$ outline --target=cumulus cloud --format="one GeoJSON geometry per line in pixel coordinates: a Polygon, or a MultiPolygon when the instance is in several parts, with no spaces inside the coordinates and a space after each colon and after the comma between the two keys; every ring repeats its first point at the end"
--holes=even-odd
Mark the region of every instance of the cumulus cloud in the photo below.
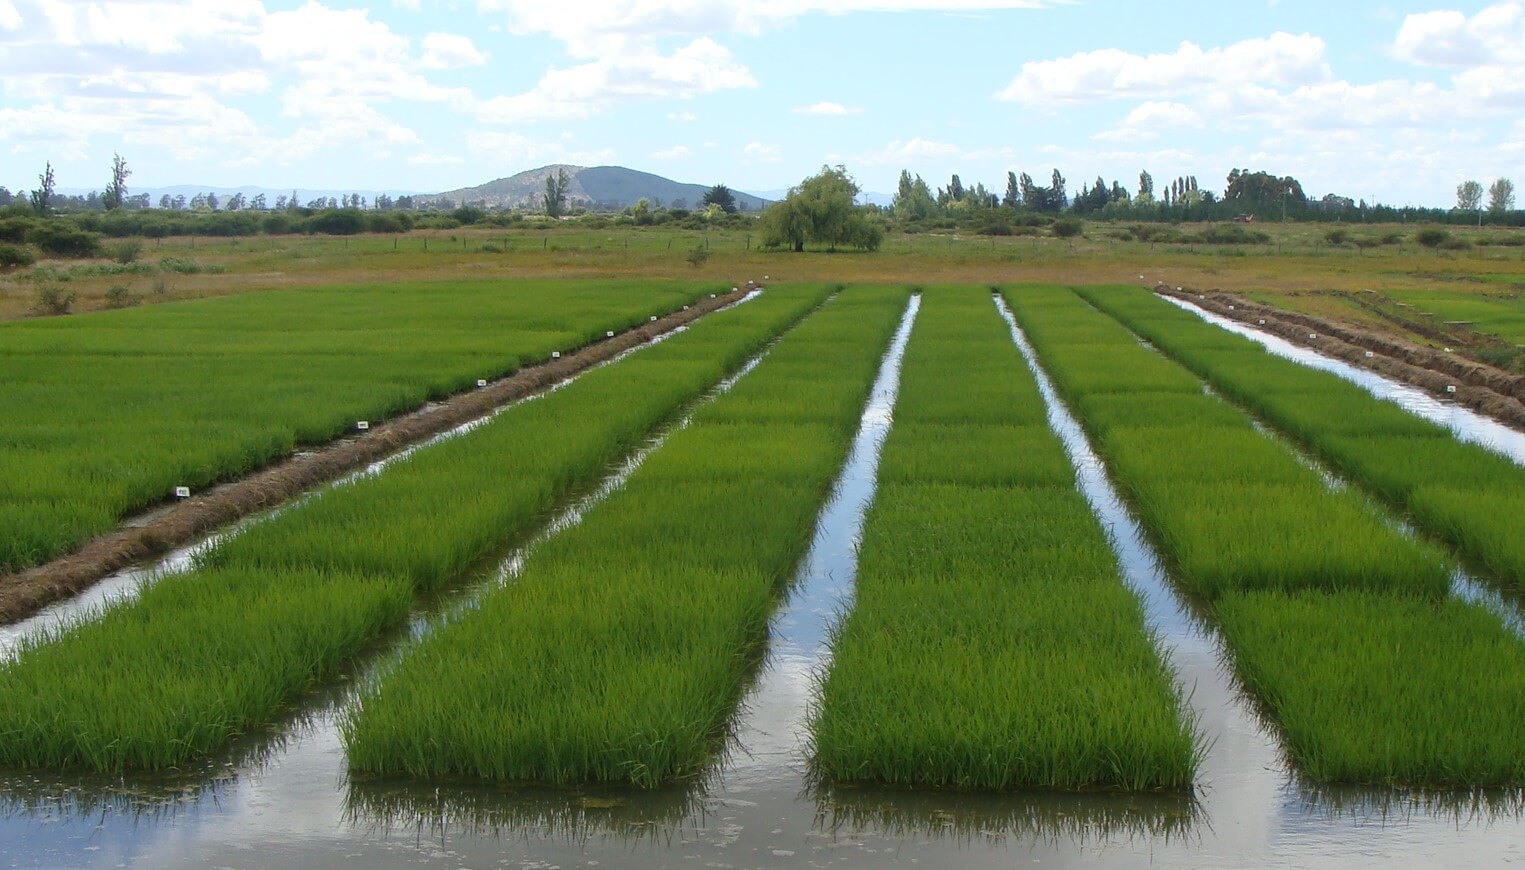
{"type": "Polygon", "coordinates": [[[757,34],[814,13],[839,15],[860,12],[946,11],[957,12],[1039,8],[1053,4],[1047,0],[662,0],[581,0],[572,4],[549,4],[536,0],[477,0],[478,9],[506,14],[512,32],[546,34],[562,42],[577,56],[595,56],[625,41],[677,37],[683,38],[720,33],[757,34]]]}
{"type": "Polygon", "coordinates": [[[748,69],[736,61],[728,49],[704,36],[666,55],[650,46],[604,57],[575,66],[549,69],[532,90],[517,95],[496,97],[482,102],[477,111],[482,121],[504,124],[587,117],[604,111],[617,101],[632,99],[687,98],[726,89],[757,87],[757,81],[748,69]]]}
{"type": "Polygon", "coordinates": [[[825,101],[795,108],[793,112],[800,114],[826,116],[838,116],[861,113],[862,109],[857,107],[850,107],[836,102],[825,101]]]}
{"type": "Polygon", "coordinates": [[[777,163],[782,161],[782,150],[778,145],[767,144],[757,141],[751,141],[742,150],[743,163],[777,163]]]}
{"type": "Polygon", "coordinates": [[[347,148],[380,154],[390,145],[418,143],[418,134],[386,113],[386,105],[401,101],[434,102],[467,111],[476,101],[468,89],[436,86],[424,71],[485,60],[466,37],[431,33],[417,54],[411,42],[363,9],[337,9],[312,0],[299,7],[270,12],[260,0],[119,0],[83,4],[54,0],[0,1],[0,68],[8,104],[0,113],[0,138],[22,146],[84,150],[92,140],[108,137],[166,148],[175,159],[206,158],[229,164],[289,162],[322,149],[347,148]],[[285,120],[259,124],[229,102],[240,96],[275,91],[285,120]],[[42,127],[29,126],[44,117],[55,121],[42,127]]]}
{"type": "Polygon", "coordinates": [[[422,39],[423,51],[421,66],[430,69],[447,69],[482,65],[488,60],[487,55],[479,50],[470,38],[461,35],[435,32],[427,35],[422,39]]]}
{"type": "Polygon", "coordinates": [[[672,147],[652,152],[648,156],[655,160],[669,161],[683,159],[692,155],[692,151],[687,145],[676,145],[672,147]]]}
{"type": "Polygon", "coordinates": [[[1159,98],[1242,86],[1269,87],[1300,86],[1333,78],[1324,56],[1325,42],[1312,34],[1293,35],[1279,32],[1269,37],[1244,40],[1222,48],[1205,49],[1191,42],[1183,42],[1175,52],[1143,55],[1112,49],[1084,52],[1057,59],[1024,63],[1018,75],[998,94],[996,98],[1032,106],[1048,107],[1113,98],[1159,98]]]}
{"type": "Polygon", "coordinates": [[[1459,67],[1525,65],[1525,2],[1507,2],[1490,6],[1469,17],[1459,11],[1447,10],[1408,15],[1399,30],[1393,48],[1395,57],[1416,64],[1459,67]]]}

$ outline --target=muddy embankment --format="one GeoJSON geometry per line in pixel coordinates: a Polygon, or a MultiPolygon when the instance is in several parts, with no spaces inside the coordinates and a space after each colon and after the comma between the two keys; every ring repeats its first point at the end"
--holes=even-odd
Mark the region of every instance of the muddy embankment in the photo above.
{"type": "Polygon", "coordinates": [[[1156,292],[1183,300],[1224,317],[1251,325],[1301,346],[1309,347],[1326,355],[1409,384],[1493,418],[1514,428],[1525,428],[1525,378],[1458,355],[1357,326],[1259,304],[1230,293],[1218,291],[1179,291],[1161,286],[1156,292]]]}
{"type": "Polygon", "coordinates": [[[310,489],[339,478],[415,444],[486,415],[500,407],[545,390],[596,365],[745,297],[756,285],[750,283],[735,291],[696,301],[691,306],[536,365],[524,367],[507,376],[372,426],[368,430],[323,446],[313,447],[238,479],[218,485],[188,499],[164,506],[127,520],[114,531],[93,538],[71,554],[17,573],[0,575],[0,625],[20,621],[53,602],[76,594],[112,573],[187,544],[234,521],[278,505],[310,489]]]}

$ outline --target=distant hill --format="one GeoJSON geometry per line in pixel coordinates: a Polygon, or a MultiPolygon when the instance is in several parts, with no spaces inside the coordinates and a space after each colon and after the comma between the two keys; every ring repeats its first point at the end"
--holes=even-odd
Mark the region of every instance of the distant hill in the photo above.
{"type": "MultiPolygon", "coordinates": [[[[415,198],[420,205],[431,203],[473,204],[488,207],[519,207],[537,209],[541,206],[546,180],[564,168],[570,180],[568,194],[569,204],[604,209],[623,209],[644,198],[653,204],[696,208],[711,186],[681,183],[658,175],[616,166],[585,167],[561,164],[554,164],[475,186],[415,198]]],[[[768,200],[732,189],[739,208],[744,211],[754,211],[763,208],[768,200]]]]}

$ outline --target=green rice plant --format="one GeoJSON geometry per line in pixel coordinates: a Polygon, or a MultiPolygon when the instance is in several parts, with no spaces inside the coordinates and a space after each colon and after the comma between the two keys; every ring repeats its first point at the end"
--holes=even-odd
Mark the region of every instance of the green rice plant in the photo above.
{"type": "Polygon", "coordinates": [[[1082,288],[1081,295],[1224,392],[1300,442],[1341,472],[1408,514],[1421,529],[1456,546],[1465,560],[1516,589],[1525,589],[1525,468],[1479,445],[1459,441],[1443,428],[1378,398],[1338,376],[1274,356],[1250,340],[1222,330],[1150,294],[1131,288],[1082,288]]]}
{"type": "Polygon", "coordinates": [[[526,537],[561,500],[590,486],[642,439],[822,301],[825,287],[780,287],[745,305],[715,313],[643,352],[588,372],[562,388],[514,406],[467,433],[417,450],[381,472],[330,488],[246,529],[213,549],[195,570],[158,579],[141,597],[109,609],[104,615],[34,641],[0,664],[0,763],[15,767],[77,767],[108,771],[175,767],[210,753],[241,731],[271,722],[302,690],[353,659],[405,616],[417,591],[458,582],[493,554],[526,537]]]}
{"type": "Polygon", "coordinates": [[[635,281],[496,280],[302,288],[0,324],[0,450],[0,574],[49,560],[114,527],[126,515],[167,499],[179,484],[199,489],[268,464],[302,445],[327,442],[364,420],[380,420],[473,385],[478,378],[496,377],[683,305],[714,288],[695,282],[635,281]]]}
{"type": "Polygon", "coordinates": [[[1437,602],[1369,592],[1342,591],[1288,595],[1270,592],[1229,593],[1216,602],[1215,614],[1234,650],[1240,675],[1276,719],[1289,751],[1312,778],[1326,782],[1477,788],[1525,783],[1525,665],[1525,645],[1486,608],[1453,599],[1437,602]]]}
{"type": "Polygon", "coordinates": [[[936,288],[926,294],[905,361],[896,418],[879,466],[880,487],[866,521],[853,607],[832,633],[830,662],[811,721],[813,771],[827,781],[990,789],[1172,789],[1191,782],[1201,748],[1142,620],[1138,602],[1121,581],[1111,549],[1087,503],[1075,490],[1074,469],[1045,420],[1037,388],[985,290],[936,288]]]}
{"type": "Polygon", "coordinates": [[[0,665],[0,764],[8,768],[82,768],[110,772],[132,769],[166,769],[215,750],[237,735],[270,721],[287,703],[316,682],[334,676],[354,652],[406,617],[412,597],[406,584],[394,578],[304,570],[276,572],[232,569],[180,575],[148,587],[133,605],[113,608],[96,620],[28,640],[13,661],[0,665]]]}
{"type": "Polygon", "coordinates": [[[1115,475],[1120,490],[1135,504],[1187,588],[1210,599],[1231,589],[1397,589],[1438,599],[1449,590],[1449,570],[1440,552],[1387,527],[1354,492],[1329,490],[1314,471],[1300,464],[1295,456],[1248,426],[1248,418],[1202,390],[1196,378],[1175,363],[1138,343],[1129,331],[1066,289],[1026,287],[1004,294],[1054,380],[1094,439],[1097,449],[1115,475]],[[1143,397],[1161,396],[1168,416],[1188,422],[1174,427],[1153,426],[1155,414],[1143,397]],[[1147,382],[1165,385],[1153,393],[1140,385],[1147,382]],[[1091,415],[1101,413],[1101,425],[1093,424],[1091,415]]]}
{"type": "MultiPolygon", "coordinates": [[[[1446,562],[1436,551],[1386,526],[1351,492],[1330,490],[1282,450],[1269,450],[1253,441],[1268,438],[1240,425],[1182,425],[1166,428],[1091,427],[1089,396],[1070,396],[1125,495],[1132,501],[1184,586],[1206,597],[1206,614],[1221,626],[1235,669],[1275,722],[1288,753],[1308,776],[1319,781],[1444,787],[1518,784],[1525,776],[1525,741],[1515,726],[1525,709],[1525,644],[1489,610],[1446,597],[1446,562]]],[[[1119,347],[1131,344],[1132,335],[1075,295],[1055,289],[1010,294],[1019,321],[1038,324],[1054,319],[1110,322],[1119,347]]],[[[1052,368],[1087,364],[1057,342],[1034,341],[1041,357],[1052,368]]],[[[1087,289],[1086,296],[1110,300],[1116,297],[1087,289]]],[[[1201,393],[1203,406],[1225,400],[1201,393]]],[[[1147,337],[1165,346],[1164,331],[1147,337]]],[[[1206,344],[1227,347],[1219,335],[1206,344]]]]}
{"type": "Polygon", "coordinates": [[[522,574],[483,597],[478,607],[430,632],[376,682],[366,687],[342,725],[351,767],[357,773],[422,777],[465,776],[504,781],[623,783],[646,787],[696,776],[710,763],[765,639],[769,615],[810,541],[815,517],[845,456],[883,353],[907,299],[905,289],[854,288],[845,292],[781,341],[758,368],[713,402],[702,407],[631,475],[625,486],[589,511],[579,525],[541,544],[531,553],[522,574]]]}

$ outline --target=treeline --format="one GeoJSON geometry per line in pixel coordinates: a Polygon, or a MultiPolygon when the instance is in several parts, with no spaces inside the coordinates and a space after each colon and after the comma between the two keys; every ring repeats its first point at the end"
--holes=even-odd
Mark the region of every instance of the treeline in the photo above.
{"type": "Polygon", "coordinates": [[[1141,171],[1135,189],[1098,177],[1071,195],[1064,174],[1054,168],[1046,185],[1039,185],[1026,173],[1008,172],[1002,195],[980,184],[966,185],[957,174],[935,191],[919,176],[902,170],[895,198],[887,211],[899,229],[909,232],[970,227],[985,234],[1019,234],[1022,228],[1045,224],[1063,215],[1110,221],[1152,222],[1253,221],[1424,223],[1466,225],[1525,226],[1525,212],[1513,208],[1513,185],[1501,178],[1490,190],[1489,209],[1480,209],[1481,186],[1469,181],[1465,200],[1459,188],[1459,208],[1450,209],[1384,205],[1332,194],[1310,198],[1297,178],[1238,168],[1231,171],[1221,194],[1202,188],[1195,176],[1180,176],[1159,188],[1149,171],[1141,171]]]}

